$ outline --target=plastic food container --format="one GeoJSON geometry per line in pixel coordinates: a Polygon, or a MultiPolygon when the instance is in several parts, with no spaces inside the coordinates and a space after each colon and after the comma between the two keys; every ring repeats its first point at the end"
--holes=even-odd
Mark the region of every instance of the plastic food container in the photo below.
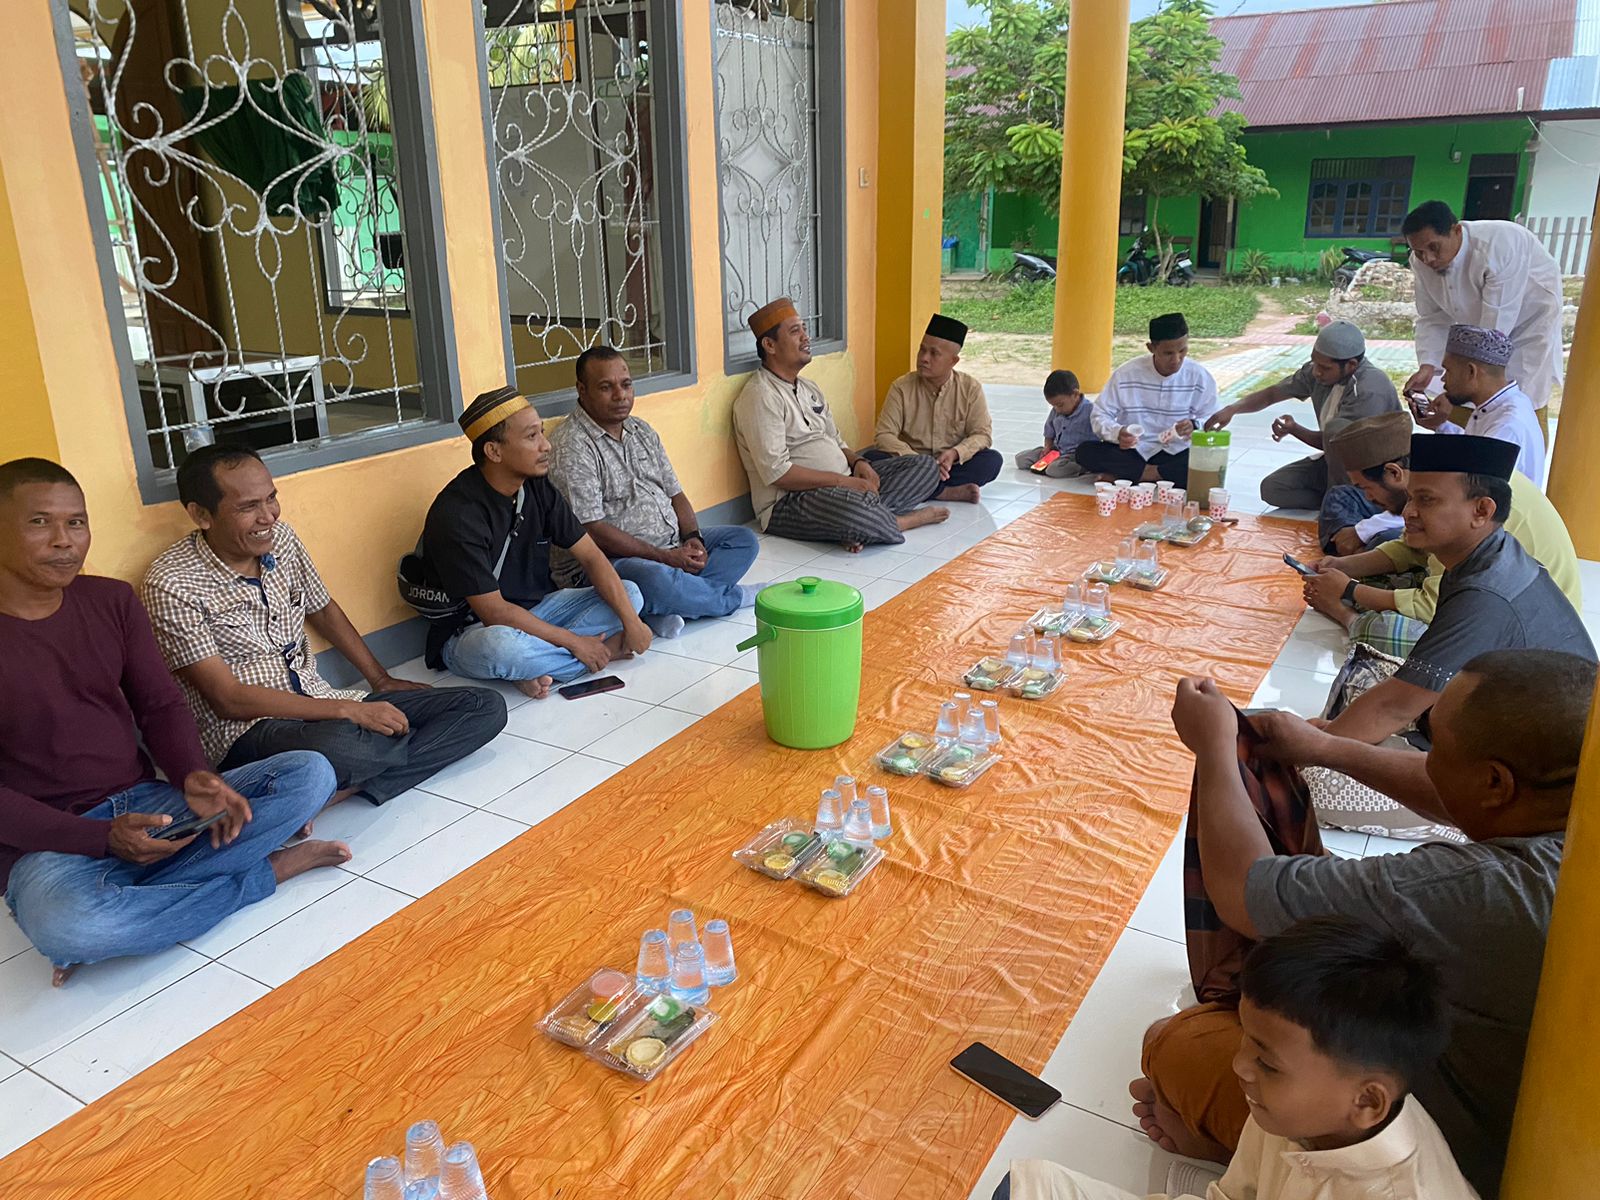
{"type": "Polygon", "coordinates": [[[912,731],[908,731],[878,752],[875,757],[879,766],[893,774],[911,776],[918,774],[929,757],[937,752],[939,748],[933,735],[912,731]]]}
{"type": "Polygon", "coordinates": [[[1141,524],[1133,530],[1134,536],[1144,540],[1157,541],[1166,541],[1170,530],[1164,523],[1159,521],[1141,524]]]}
{"type": "Polygon", "coordinates": [[[656,996],[646,1005],[631,1011],[590,1050],[590,1056],[603,1065],[646,1081],[653,1079],[679,1056],[717,1020],[716,1015],[702,1006],[687,1005],[672,996],[656,996]]]}
{"type": "Polygon", "coordinates": [[[991,692],[1002,689],[1008,685],[1018,669],[1000,656],[988,656],[978,662],[964,674],[963,681],[975,691],[991,692]]]}
{"type": "Polygon", "coordinates": [[[743,846],[733,852],[732,857],[746,867],[775,879],[788,879],[822,848],[823,841],[815,832],[811,822],[794,818],[785,818],[767,825],[743,846]]]}
{"type": "Polygon", "coordinates": [[[1042,699],[1057,690],[1066,677],[1063,670],[1048,671],[1037,667],[1030,667],[1021,672],[1010,688],[1013,695],[1023,699],[1042,699]]]}
{"type": "Polygon", "coordinates": [[[841,841],[829,842],[824,853],[813,858],[796,877],[799,882],[829,897],[838,898],[850,895],[885,857],[884,851],[873,845],[856,845],[841,841]]]}
{"type": "Polygon", "coordinates": [[[1104,617],[1087,617],[1071,628],[1066,635],[1073,641],[1088,643],[1103,642],[1120,629],[1120,621],[1114,618],[1104,617]]]}
{"type": "Polygon", "coordinates": [[[1068,613],[1058,607],[1045,606],[1039,609],[1030,617],[1027,623],[1036,633],[1043,634],[1053,633],[1058,635],[1063,634],[1074,624],[1082,618],[1080,613],[1068,613]]]}
{"type": "Polygon", "coordinates": [[[1138,589],[1148,591],[1156,591],[1163,587],[1171,575],[1167,568],[1161,568],[1153,573],[1145,573],[1136,570],[1129,575],[1126,582],[1131,586],[1138,589]]]}
{"type": "Polygon", "coordinates": [[[638,1011],[652,997],[640,990],[630,974],[604,967],[567,995],[539,1021],[539,1029],[552,1039],[572,1047],[584,1049],[594,1044],[619,1021],[638,1011]]]}
{"type": "Polygon", "coordinates": [[[989,749],[979,750],[959,744],[946,749],[926,765],[925,774],[937,782],[954,787],[967,787],[988,769],[1000,760],[1000,755],[989,749]]]}
{"type": "Polygon", "coordinates": [[[1130,573],[1129,568],[1118,564],[1115,560],[1105,560],[1094,564],[1086,571],[1084,577],[1091,581],[1112,584],[1116,584],[1125,581],[1130,573]]]}
{"type": "Polygon", "coordinates": [[[1184,528],[1167,532],[1165,540],[1170,544],[1187,547],[1195,545],[1206,537],[1214,526],[1214,522],[1206,517],[1199,517],[1188,523],[1184,528]]]}

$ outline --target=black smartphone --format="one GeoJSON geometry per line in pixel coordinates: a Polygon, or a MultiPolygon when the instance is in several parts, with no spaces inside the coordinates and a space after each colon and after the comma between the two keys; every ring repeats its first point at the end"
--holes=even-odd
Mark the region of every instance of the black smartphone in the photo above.
{"type": "Polygon", "coordinates": [[[974,1042],[950,1061],[951,1067],[987,1092],[1031,1119],[1037,1119],[1063,1097],[1060,1091],[1015,1064],[981,1042],[974,1042]]]}
{"type": "Polygon", "coordinates": [[[1294,557],[1286,552],[1283,556],[1283,562],[1294,570],[1303,576],[1308,577],[1314,576],[1316,572],[1294,557]]]}
{"type": "Polygon", "coordinates": [[[560,687],[558,691],[565,699],[573,700],[600,693],[621,689],[625,682],[617,676],[605,676],[560,687]]]}
{"type": "Polygon", "coordinates": [[[207,830],[221,820],[226,814],[224,810],[207,817],[192,816],[163,827],[156,828],[148,835],[155,840],[180,840],[207,830]]]}

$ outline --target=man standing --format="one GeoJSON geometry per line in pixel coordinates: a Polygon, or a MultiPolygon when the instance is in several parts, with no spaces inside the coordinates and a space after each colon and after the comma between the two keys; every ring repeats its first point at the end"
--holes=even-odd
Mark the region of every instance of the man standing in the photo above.
{"type": "Polygon", "coordinates": [[[1427,410],[1417,418],[1423,426],[1444,434],[1466,433],[1515,443],[1520,449],[1516,469],[1536,484],[1543,483],[1546,451],[1544,435],[1530,399],[1514,381],[1507,380],[1506,368],[1514,351],[1510,337],[1500,331],[1459,324],[1451,327],[1444,357],[1443,396],[1429,402],[1427,410]],[[1464,428],[1450,420],[1452,406],[1473,406],[1464,428]]]}
{"type": "Polygon", "coordinates": [[[76,965],[116,956],[153,954],[206,932],[232,913],[272,894],[279,883],[311,869],[350,861],[344,843],[314,840],[279,849],[327,803],[335,778],[325,758],[310,752],[286,753],[218,776],[204,755],[192,716],[164,664],[140,602],[126,583],[80,573],[91,543],[83,491],[66,469],[43,459],[20,459],[0,465],[0,693],[8,698],[0,707],[0,888],[20,928],[54,967],[54,983],[60,987],[76,965]],[[216,820],[207,832],[164,839],[156,835],[164,828],[195,817],[216,820]]]}
{"type": "Polygon", "coordinates": [[[748,320],[762,365],[747,381],[733,405],[733,424],[738,451],[750,481],[752,503],[761,528],[774,535],[804,540],[836,542],[855,553],[867,544],[902,544],[905,530],[948,520],[950,510],[940,507],[918,508],[944,486],[938,463],[929,455],[905,454],[883,460],[880,469],[844,445],[820,388],[799,376],[811,359],[809,334],[791,299],[781,297],[759,310],[748,320]]]}
{"type": "Polygon", "coordinates": [[[956,370],[969,327],[958,321],[935,313],[920,344],[915,369],[890,385],[876,428],[876,445],[864,451],[862,456],[874,462],[905,455],[931,455],[938,464],[943,485],[933,499],[976,503],[982,486],[996,478],[1004,464],[1001,455],[992,448],[992,424],[983,387],[974,377],[956,370]]]}
{"type": "Polygon", "coordinates": [[[637,614],[643,602],[638,586],[621,578],[548,479],[550,448],[540,416],[525,397],[509,386],[479,395],[458,420],[471,443],[473,466],[463,470],[442,490],[428,511],[422,541],[422,573],[426,583],[456,603],[454,607],[431,617],[425,661],[466,678],[507,680],[535,699],[546,697],[552,684],[602,669],[614,658],[645,651],[653,634],[637,614]],[[560,590],[551,577],[550,546],[569,550],[593,586],[560,590]]]}
{"type": "MultiPolygon", "coordinates": [[[[1265,503],[1281,508],[1321,510],[1331,486],[1345,482],[1345,468],[1327,442],[1328,435],[1349,422],[1401,408],[1399,398],[1388,375],[1366,359],[1362,330],[1349,321],[1332,321],[1318,333],[1310,358],[1295,374],[1220,409],[1205,423],[1206,430],[1223,429],[1237,414],[1258,412],[1289,399],[1310,400],[1314,426],[1306,429],[1291,414],[1277,417],[1271,431],[1276,442],[1289,436],[1322,453],[1281,467],[1262,480],[1261,497],[1265,503]]],[[[1363,511],[1356,519],[1372,514],[1363,511]]]]}
{"type": "Polygon", "coordinates": [[[1447,204],[1436,200],[1421,204],[1406,217],[1401,229],[1410,247],[1417,313],[1416,342],[1419,367],[1405,385],[1406,394],[1425,391],[1441,372],[1450,325],[1463,324],[1496,329],[1510,336],[1513,348],[1508,374],[1517,381],[1544,423],[1546,405],[1563,372],[1561,271],[1550,253],[1525,227],[1507,221],[1458,221],[1447,204]]]}
{"type": "Polygon", "coordinates": [[[337,774],[336,802],[356,793],[379,806],[491,741],[505,726],[506,710],[502,696],[488,688],[438,688],[393,677],[382,667],[324,585],[304,545],[281,515],[276,482],[254,450],[215,444],[192,452],[177,472],[179,499],[198,528],[159,556],[147,573],[141,593],[168,666],[178,678],[209,756],[226,770],[294,749],[323,753],[337,774]],[[366,678],[372,693],[334,689],[321,677],[310,646],[308,626],[340,652],[366,678]]]}
{"type": "MultiPolygon", "coordinates": [[[[633,415],[634,386],[626,360],[614,348],[599,346],[583,351],[576,363],[578,407],[552,432],[550,477],[597,545],[612,561],[618,576],[637,585],[644,598],[643,616],[657,637],[675,638],[688,618],[724,616],[753,603],[758,586],[738,583],[758,555],[757,534],[742,526],[702,526],[675,473],[659,436],[648,423],[633,415]]],[[[586,582],[570,555],[558,553],[553,556],[557,578],[574,587],[586,582]]]]}
{"type": "Polygon", "coordinates": [[[1194,430],[1219,408],[1215,380],[1203,366],[1188,358],[1188,326],[1182,313],[1169,313],[1149,321],[1148,356],[1132,360],[1115,370],[1094,403],[1093,424],[1100,440],[1083,443],[1076,452],[1078,464],[1102,480],[1125,478],[1137,482],[1164,479],[1183,487],[1187,480],[1189,439],[1194,430]]]}

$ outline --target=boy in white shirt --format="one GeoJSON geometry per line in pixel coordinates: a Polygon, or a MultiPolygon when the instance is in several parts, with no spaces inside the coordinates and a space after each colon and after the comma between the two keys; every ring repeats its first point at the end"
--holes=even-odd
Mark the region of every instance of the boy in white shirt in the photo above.
{"type": "MultiPolygon", "coordinates": [[[[1429,1200],[1477,1200],[1477,1194],[1461,1174],[1440,1131],[1409,1090],[1410,1081],[1429,1067],[1446,1045],[1448,1026],[1437,967],[1413,956],[1401,942],[1341,916],[1305,920],[1253,946],[1240,975],[1242,1042],[1233,1065],[1251,1112],[1228,1172],[1207,1187],[1206,1200],[1369,1200],[1373,1197],[1425,1197],[1429,1200]]],[[[994,1200],[1137,1200],[1132,1194],[1041,1159],[1015,1162],[994,1200]]]]}

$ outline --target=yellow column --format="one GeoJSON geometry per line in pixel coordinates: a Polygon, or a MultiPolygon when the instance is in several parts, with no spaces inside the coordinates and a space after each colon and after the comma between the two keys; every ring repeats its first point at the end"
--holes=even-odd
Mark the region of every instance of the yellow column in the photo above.
{"type": "Polygon", "coordinates": [[[1580,558],[1600,559],[1600,477],[1591,466],[1600,454],[1600,378],[1595,378],[1600,365],[1600,264],[1600,195],[1590,227],[1594,231],[1563,393],[1562,404],[1547,486],[1548,496],[1564,518],[1580,558]]]}
{"type": "Polygon", "coordinates": [[[1600,701],[1591,710],[1572,809],[1506,1171],[1500,1193],[1501,1200],[1536,1200],[1594,1195],[1600,1172],[1600,1132],[1596,1129],[1593,1099],[1595,1080],[1600,1077],[1600,1040],[1593,1036],[1593,1001],[1600,992],[1600,958],[1594,951],[1600,943],[1600,701]]]}
{"type": "MultiPolygon", "coordinates": [[[[878,91],[877,238],[875,382],[875,405],[880,403],[891,381],[911,369],[927,320],[939,305],[942,225],[946,8],[944,0],[882,0],[878,7],[879,86],[878,91]]],[[[860,178],[846,179],[847,188],[859,186],[860,178]]]]}
{"type": "Polygon", "coordinates": [[[1052,365],[1074,370],[1086,391],[1099,391],[1110,374],[1128,51],[1129,0],[1099,0],[1073,6],[1069,30],[1052,365]]]}
{"type": "Polygon", "coordinates": [[[21,253],[19,233],[8,194],[5,164],[0,161],[0,362],[6,365],[0,373],[0,409],[6,416],[0,424],[0,463],[18,457],[58,458],[59,450],[44,380],[44,372],[21,253]]]}

